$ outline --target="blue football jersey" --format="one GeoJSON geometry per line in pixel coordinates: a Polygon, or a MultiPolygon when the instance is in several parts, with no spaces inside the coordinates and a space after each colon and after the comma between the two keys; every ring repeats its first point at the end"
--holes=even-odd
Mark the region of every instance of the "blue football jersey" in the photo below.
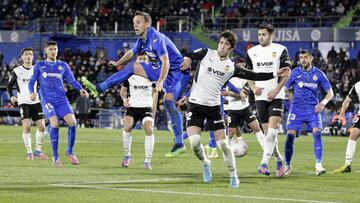
{"type": "Polygon", "coordinates": [[[294,92],[294,96],[291,105],[291,109],[295,111],[300,114],[310,114],[315,112],[315,106],[319,103],[320,87],[327,92],[331,87],[330,83],[323,72],[319,69],[313,66],[310,71],[306,71],[300,66],[292,70],[292,71],[289,79],[285,85],[286,88],[289,89],[293,88],[294,92]]]}
{"type": "Polygon", "coordinates": [[[140,37],[139,36],[132,50],[134,54],[137,54],[141,52],[141,51],[145,51],[146,53],[149,57],[151,62],[155,62],[157,65],[161,66],[161,62],[160,57],[166,54],[168,55],[170,64],[170,69],[179,69],[181,64],[183,60],[183,58],[176,46],[174,44],[168,37],[157,31],[152,27],[149,27],[147,30],[146,40],[144,42],[144,39],[140,37]]]}
{"type": "Polygon", "coordinates": [[[41,61],[36,63],[34,67],[34,72],[30,80],[29,85],[29,89],[30,93],[34,92],[34,88],[35,81],[38,81],[40,88],[39,92],[42,100],[55,102],[67,99],[64,87],[64,80],[72,85],[75,89],[79,91],[83,87],[76,80],[67,63],[57,60],[59,61],[53,62],[41,61]]]}

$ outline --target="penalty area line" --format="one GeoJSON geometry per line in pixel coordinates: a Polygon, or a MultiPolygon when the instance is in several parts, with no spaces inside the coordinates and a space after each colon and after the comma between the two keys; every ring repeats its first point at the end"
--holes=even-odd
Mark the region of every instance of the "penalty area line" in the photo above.
{"type": "MultiPolygon", "coordinates": [[[[211,193],[207,193],[185,192],[175,191],[161,190],[143,189],[129,188],[125,188],[107,187],[103,187],[88,185],[66,184],[51,184],[49,185],[57,187],[78,188],[94,189],[105,190],[110,190],[125,191],[136,192],[157,193],[165,194],[180,195],[204,196],[207,197],[222,197],[226,198],[245,199],[264,200],[275,201],[296,202],[317,203],[341,203],[339,202],[324,201],[312,200],[299,199],[283,198],[271,197],[257,196],[253,196],[231,195],[221,194],[211,193]]],[[[160,179],[155,179],[151,182],[160,182],[160,179]]],[[[150,180],[146,181],[150,183],[150,180]]],[[[125,182],[128,183],[130,182],[125,182]]]]}

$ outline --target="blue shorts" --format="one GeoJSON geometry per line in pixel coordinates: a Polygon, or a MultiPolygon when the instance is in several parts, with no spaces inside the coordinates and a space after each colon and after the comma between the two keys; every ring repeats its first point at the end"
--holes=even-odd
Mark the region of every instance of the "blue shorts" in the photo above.
{"type": "MultiPolygon", "coordinates": [[[[175,100],[176,100],[180,99],[184,92],[183,91],[187,85],[190,79],[190,76],[188,72],[182,72],[180,69],[180,64],[175,64],[177,65],[170,67],[173,68],[169,70],[168,75],[165,80],[164,83],[164,88],[166,93],[173,93],[174,95],[175,100]]],[[[160,75],[161,71],[161,67],[155,64],[151,63],[147,63],[141,62],[141,64],[145,71],[150,81],[157,81],[160,75]]]]}
{"type": "Polygon", "coordinates": [[[55,102],[48,102],[44,100],[40,103],[42,103],[42,108],[46,118],[48,119],[54,116],[57,116],[58,118],[62,118],[68,114],[71,113],[73,114],[74,112],[68,101],[69,100],[63,100],[55,102]]]}
{"type": "Polygon", "coordinates": [[[317,128],[322,129],[322,123],[321,114],[319,113],[315,113],[306,115],[296,114],[296,112],[291,112],[290,110],[287,120],[287,130],[294,130],[299,131],[304,123],[305,124],[307,125],[307,131],[312,130],[310,129],[317,128]]]}

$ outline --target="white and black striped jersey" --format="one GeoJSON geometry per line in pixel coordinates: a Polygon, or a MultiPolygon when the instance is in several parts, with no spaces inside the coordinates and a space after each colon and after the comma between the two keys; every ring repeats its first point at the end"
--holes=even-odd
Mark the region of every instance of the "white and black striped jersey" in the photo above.
{"type": "MultiPolygon", "coordinates": [[[[260,73],[260,72],[265,73],[270,73],[276,72],[280,69],[286,67],[291,67],[291,62],[288,53],[287,49],[285,46],[275,43],[271,43],[271,45],[265,47],[258,45],[253,47],[247,51],[247,57],[246,61],[247,63],[247,67],[255,72],[260,73]]],[[[256,81],[255,83],[256,87],[264,88],[261,95],[255,95],[255,100],[267,100],[267,96],[269,92],[277,87],[279,81],[278,77],[265,81],[256,81]]],[[[276,99],[285,99],[285,89],[283,88],[276,97],[276,99]]]]}
{"type": "MultiPolygon", "coordinates": [[[[352,100],[358,99],[359,102],[360,100],[360,81],[358,82],[354,85],[353,86],[349,92],[348,95],[352,100]]],[[[360,113],[360,107],[358,113],[359,115],[360,113]]]]}
{"type": "MultiPolygon", "coordinates": [[[[227,96],[228,104],[228,110],[241,110],[246,108],[249,106],[249,102],[247,97],[245,101],[243,101],[239,98],[235,98],[230,96],[228,98],[227,96]]],[[[248,92],[249,90],[247,86],[246,87],[247,81],[247,80],[239,78],[233,77],[235,78],[231,78],[230,81],[237,89],[243,89],[245,88],[248,92]]]]}
{"type": "Polygon", "coordinates": [[[234,77],[238,77],[246,79],[255,80],[268,80],[275,77],[273,73],[264,73],[258,74],[248,70],[237,67],[235,67],[234,63],[228,58],[222,61],[218,55],[217,50],[213,50],[205,48],[196,50],[186,55],[193,60],[200,60],[199,65],[194,76],[194,80],[192,86],[192,90],[189,98],[189,102],[202,105],[209,106],[215,106],[220,105],[220,99],[221,89],[230,78],[234,77]]]}
{"type": "MultiPolygon", "coordinates": [[[[38,103],[40,102],[38,94],[35,101],[32,101],[30,97],[29,84],[30,78],[32,77],[34,70],[32,66],[29,70],[22,65],[17,67],[12,70],[7,89],[10,96],[10,97],[14,96],[13,93],[13,87],[16,83],[17,91],[18,104],[33,104],[38,103]]],[[[35,83],[35,88],[37,84],[38,83],[35,83]]],[[[36,87],[35,89],[35,94],[36,92],[36,87]]]]}
{"type": "Polygon", "coordinates": [[[129,90],[130,95],[129,96],[128,94],[130,107],[134,107],[141,108],[150,107],[151,109],[153,104],[152,91],[152,83],[149,79],[136,75],[132,75],[127,81],[123,83],[124,88],[125,87],[130,89],[129,90]]]}

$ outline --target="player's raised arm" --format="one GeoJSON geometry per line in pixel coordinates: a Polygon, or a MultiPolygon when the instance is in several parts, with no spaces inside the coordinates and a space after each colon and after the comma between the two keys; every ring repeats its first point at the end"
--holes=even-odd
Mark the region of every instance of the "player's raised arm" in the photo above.
{"type": "MultiPolygon", "coordinates": [[[[279,93],[289,79],[289,75],[286,75],[282,76],[279,83],[278,83],[276,88],[272,90],[268,93],[268,100],[273,100],[279,93]]],[[[290,57],[289,57],[287,49],[285,48],[282,53],[280,57],[280,65],[279,69],[287,68],[290,69],[291,65],[290,57]]]]}
{"type": "Polygon", "coordinates": [[[67,63],[63,63],[65,68],[64,77],[67,82],[75,89],[80,92],[81,96],[87,97],[89,96],[87,92],[75,78],[73,74],[70,69],[70,68],[67,63]]]}
{"type": "Polygon", "coordinates": [[[191,64],[193,60],[202,60],[205,56],[207,54],[208,50],[207,48],[201,48],[199,49],[198,49],[188,53],[185,55],[183,63],[181,65],[181,70],[186,70],[190,68],[191,68],[191,64]]]}
{"type": "Polygon", "coordinates": [[[11,101],[11,103],[15,105],[15,104],[17,101],[17,97],[13,95],[13,85],[16,83],[17,77],[15,72],[14,69],[11,73],[8,85],[7,86],[7,91],[10,97],[11,101]]]}
{"type": "Polygon", "coordinates": [[[123,106],[125,106],[127,108],[131,107],[130,106],[129,102],[128,95],[129,82],[127,81],[125,81],[122,85],[120,91],[120,95],[123,101],[123,106]]]}
{"type": "Polygon", "coordinates": [[[30,94],[31,94],[30,96],[32,101],[35,101],[37,97],[37,94],[33,91],[35,91],[35,82],[37,81],[40,74],[39,65],[39,63],[36,63],[34,67],[34,71],[32,76],[29,82],[29,86],[28,86],[30,94]]]}
{"type": "Polygon", "coordinates": [[[133,50],[129,50],[117,61],[109,61],[108,65],[110,65],[115,66],[115,67],[123,64],[130,60],[134,55],[134,54],[133,50]]]}

